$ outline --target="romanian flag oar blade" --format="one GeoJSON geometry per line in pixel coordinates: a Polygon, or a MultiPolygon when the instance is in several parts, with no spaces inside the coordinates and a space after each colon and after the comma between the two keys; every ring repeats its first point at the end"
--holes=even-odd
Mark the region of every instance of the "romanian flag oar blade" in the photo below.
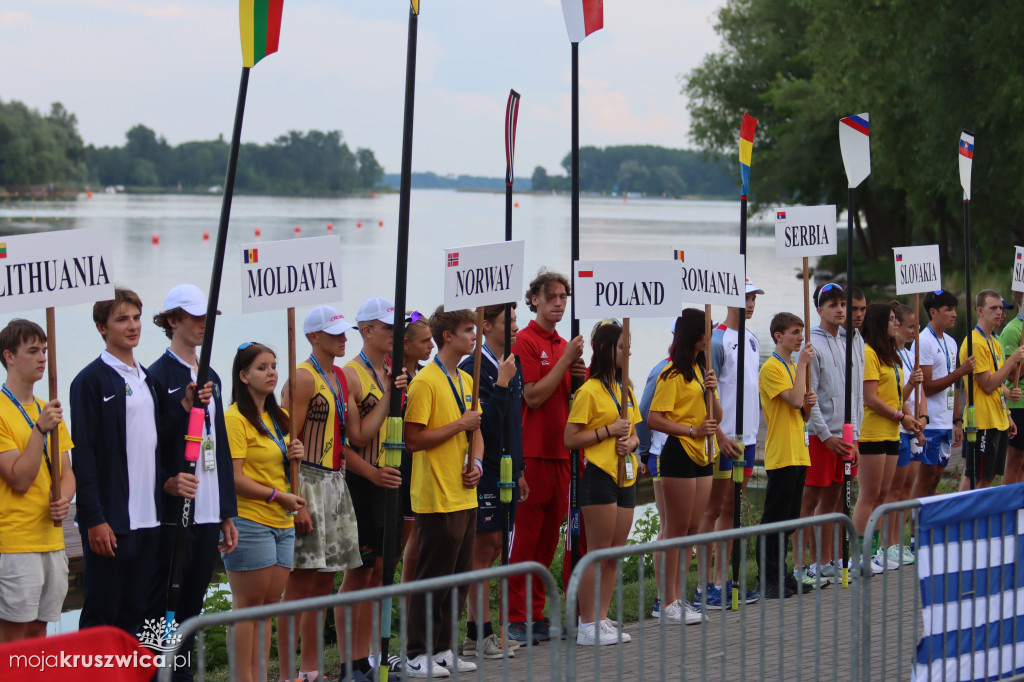
{"type": "MultiPolygon", "coordinates": [[[[963,191],[963,219],[965,274],[967,335],[967,356],[973,355],[972,312],[970,238],[970,207],[975,139],[974,134],[964,128],[961,134],[958,147],[958,161],[960,181],[963,191]]],[[[974,383],[973,374],[967,374],[967,405],[964,415],[964,428],[968,451],[967,458],[972,464],[972,474],[970,478],[970,489],[975,489],[978,466],[979,447],[977,441],[977,425],[974,398],[974,383]]]]}
{"type": "MultiPolygon", "coordinates": [[[[204,386],[208,379],[227,236],[250,68],[262,58],[278,50],[283,0],[239,0],[240,30],[243,64],[224,186],[221,212],[213,263],[206,318],[197,374],[197,386],[204,386]]],[[[192,521],[192,500],[183,499],[170,564],[165,618],[166,636],[170,637],[173,630],[184,571],[184,558],[188,529],[192,521]]],[[[186,473],[194,474],[200,453],[204,415],[202,407],[196,403],[190,412],[184,453],[186,473]]]]}
{"type": "Polygon", "coordinates": [[[578,43],[591,34],[603,28],[603,0],[561,0],[562,9],[570,42],[578,43]]]}
{"type": "MultiPolygon", "coordinates": [[[[741,504],[744,470],[742,459],[745,455],[744,426],[745,367],[746,347],[746,316],[744,310],[738,315],[737,374],[737,407],[735,413],[735,434],[741,450],[741,460],[735,461],[732,468],[734,488],[733,503],[733,528],[741,527],[741,504]]],[[[741,121],[739,145],[739,165],[741,181],[740,252],[744,257],[744,270],[747,248],[747,211],[753,143],[758,120],[745,112],[741,121]]],[[[740,581],[740,543],[734,540],[731,555],[732,581],[732,609],[736,611],[739,607],[740,581]]]]}

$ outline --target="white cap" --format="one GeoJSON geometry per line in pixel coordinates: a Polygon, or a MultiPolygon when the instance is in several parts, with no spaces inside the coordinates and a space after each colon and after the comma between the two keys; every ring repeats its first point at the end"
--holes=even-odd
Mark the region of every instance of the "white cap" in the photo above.
{"type": "Polygon", "coordinates": [[[311,310],[307,315],[303,324],[303,334],[308,334],[321,331],[331,335],[342,334],[356,327],[348,321],[341,313],[331,306],[321,305],[311,310]]]}
{"type": "Polygon", "coordinates": [[[358,310],[356,317],[356,321],[360,323],[374,320],[393,325],[394,323],[394,305],[389,301],[382,297],[372,297],[363,303],[358,310]]]}
{"type": "Polygon", "coordinates": [[[745,283],[745,293],[748,294],[754,293],[753,294],[763,295],[765,294],[764,290],[760,289],[754,284],[750,278],[746,278],[745,283]]]}
{"type": "MultiPolygon", "coordinates": [[[[185,283],[177,285],[169,291],[164,300],[163,309],[159,312],[166,312],[180,308],[190,315],[198,317],[207,315],[208,300],[201,290],[195,285],[185,283]]],[[[217,314],[221,314],[218,309],[217,314]]]]}

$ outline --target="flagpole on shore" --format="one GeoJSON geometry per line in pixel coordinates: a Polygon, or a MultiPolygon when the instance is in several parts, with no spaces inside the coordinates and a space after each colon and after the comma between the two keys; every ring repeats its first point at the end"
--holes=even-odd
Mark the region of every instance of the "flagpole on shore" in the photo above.
{"type": "MultiPolygon", "coordinates": [[[[973,160],[975,137],[969,130],[963,128],[959,142],[958,157],[960,182],[963,189],[963,229],[966,301],[967,353],[968,358],[973,355],[973,335],[972,316],[971,275],[970,240],[970,207],[973,160]]],[[[964,418],[964,429],[972,470],[970,478],[970,490],[975,489],[978,472],[979,449],[977,445],[977,425],[974,401],[974,384],[973,373],[968,373],[967,378],[967,393],[968,403],[964,418]]]]}
{"type": "MultiPolygon", "coordinates": [[[[742,527],[741,514],[745,458],[744,421],[746,322],[745,286],[744,288],[744,306],[738,315],[737,398],[735,416],[735,432],[741,453],[740,460],[733,462],[732,477],[734,486],[733,505],[733,529],[742,527]]],[[[741,181],[740,212],[740,238],[739,249],[744,261],[744,278],[746,283],[747,223],[747,210],[749,191],[750,168],[753,142],[758,120],[744,112],[741,124],[739,151],[739,157],[741,181]]],[[[732,609],[737,611],[739,602],[740,542],[733,541],[731,556],[732,580],[732,609]]]]}
{"type": "MultiPolygon", "coordinates": [[[[404,366],[404,340],[410,216],[411,170],[413,143],[413,125],[419,0],[411,0],[409,13],[403,133],[399,203],[395,294],[394,301],[395,309],[392,360],[393,373],[404,366]]],[[[386,489],[385,494],[385,520],[382,557],[382,586],[387,587],[393,584],[396,558],[396,548],[399,514],[399,496],[397,490],[386,489]]],[[[384,444],[385,454],[385,466],[396,468],[400,467],[404,440],[404,425],[402,415],[402,391],[392,390],[384,444]]],[[[377,680],[386,682],[390,671],[389,656],[391,629],[392,601],[388,598],[381,601],[380,642],[380,673],[377,680]]]]}
{"type": "MultiPolygon", "coordinates": [[[[842,118],[839,123],[839,138],[842,157],[848,180],[848,212],[846,280],[846,306],[845,401],[842,440],[851,447],[850,453],[844,457],[843,492],[844,515],[851,517],[852,489],[851,477],[852,469],[853,426],[852,420],[853,382],[852,371],[855,330],[853,326],[852,304],[854,283],[853,276],[853,238],[855,209],[855,190],[870,173],[870,134],[869,113],[842,118]]],[[[849,531],[844,526],[842,548],[842,571],[841,584],[844,588],[849,586],[850,542],[849,531]]]]}

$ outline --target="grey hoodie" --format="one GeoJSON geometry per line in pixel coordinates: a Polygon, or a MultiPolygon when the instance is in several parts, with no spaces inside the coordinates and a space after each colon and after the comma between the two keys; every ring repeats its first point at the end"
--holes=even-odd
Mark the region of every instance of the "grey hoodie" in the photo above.
{"type": "MultiPolygon", "coordinates": [[[[812,408],[809,426],[809,431],[823,442],[831,437],[841,438],[845,407],[845,328],[840,327],[838,337],[834,337],[819,325],[811,330],[811,343],[815,353],[811,363],[811,388],[817,395],[817,404],[812,408]]],[[[854,441],[858,439],[863,413],[863,389],[864,341],[857,330],[854,341],[853,376],[852,386],[853,394],[852,416],[854,441]]]]}

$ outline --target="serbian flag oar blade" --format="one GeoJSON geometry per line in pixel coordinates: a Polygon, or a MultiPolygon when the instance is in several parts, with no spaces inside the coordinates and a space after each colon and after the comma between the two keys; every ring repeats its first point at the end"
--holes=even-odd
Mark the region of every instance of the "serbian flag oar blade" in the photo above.
{"type": "MultiPolygon", "coordinates": [[[[208,380],[224,259],[249,73],[250,69],[262,59],[278,50],[283,4],[283,0],[239,0],[239,16],[243,65],[224,187],[221,212],[213,263],[206,318],[197,374],[197,387],[203,387],[208,380]]],[[[179,598],[183,573],[186,542],[192,518],[192,500],[183,499],[172,554],[169,577],[165,621],[167,636],[171,635],[179,598]]],[[[194,475],[201,448],[204,411],[197,403],[191,408],[185,444],[185,471],[194,475]]]]}
{"type": "MultiPolygon", "coordinates": [[[[842,157],[848,180],[848,214],[846,292],[847,316],[846,320],[845,397],[843,440],[852,447],[853,443],[852,407],[853,385],[852,369],[853,363],[854,332],[852,320],[853,272],[853,241],[855,206],[855,190],[870,173],[870,131],[869,114],[864,113],[841,119],[839,123],[839,138],[842,157]]],[[[852,453],[844,458],[843,490],[844,514],[850,517],[852,494],[852,453]]],[[[846,588],[849,584],[850,539],[848,531],[844,529],[842,552],[842,586],[846,588]]]]}
{"type": "MultiPolygon", "coordinates": [[[[758,120],[744,112],[741,123],[739,146],[739,165],[741,181],[740,252],[744,259],[744,270],[747,245],[747,211],[753,143],[758,120]]],[[[746,319],[745,310],[738,315],[737,374],[737,405],[735,413],[735,434],[741,450],[741,458],[745,458],[744,423],[745,366],[746,348],[746,319]]],[[[741,503],[744,469],[740,462],[734,462],[732,470],[734,487],[733,504],[733,528],[741,527],[741,503]]],[[[739,542],[734,541],[731,554],[732,574],[732,609],[737,611],[739,603],[740,581],[739,582],[740,560],[739,542]]]]}
{"type": "MultiPolygon", "coordinates": [[[[579,42],[594,32],[603,28],[603,0],[560,0],[571,46],[571,192],[570,219],[570,264],[579,260],[579,199],[580,195],[579,148],[579,42]]],[[[569,554],[571,567],[575,567],[580,555],[581,516],[578,501],[578,487],[580,476],[580,452],[574,449],[570,454],[570,468],[569,521],[566,536],[566,548],[569,554]]],[[[575,297],[570,297],[570,337],[574,339],[579,335],[579,323],[575,311],[575,297]]],[[[572,393],[579,387],[579,380],[572,379],[572,393]]]]}
{"type": "MultiPolygon", "coordinates": [[[[972,330],[971,289],[970,225],[969,207],[971,198],[973,161],[975,141],[974,134],[964,128],[961,134],[958,147],[958,160],[960,181],[963,191],[963,219],[965,274],[967,329],[967,357],[973,356],[972,330]]],[[[978,466],[979,449],[977,442],[977,425],[974,401],[974,382],[973,373],[967,376],[967,407],[964,414],[964,432],[966,436],[969,461],[972,465],[972,474],[969,479],[971,490],[975,488],[978,466]]]]}
{"type": "MultiPolygon", "coordinates": [[[[413,148],[413,124],[419,5],[419,0],[411,0],[408,27],[403,133],[399,202],[395,297],[395,310],[393,336],[392,373],[403,371],[406,297],[409,241],[412,154],[413,148]]],[[[382,567],[382,586],[387,587],[393,584],[396,560],[396,546],[398,542],[399,508],[398,490],[386,489],[385,494],[385,522],[383,534],[382,567]]],[[[404,445],[404,425],[402,416],[403,392],[392,389],[384,443],[385,466],[399,469],[404,445]]],[[[381,599],[380,628],[381,655],[378,682],[387,682],[390,670],[402,659],[389,657],[392,614],[392,598],[381,599]]]]}

